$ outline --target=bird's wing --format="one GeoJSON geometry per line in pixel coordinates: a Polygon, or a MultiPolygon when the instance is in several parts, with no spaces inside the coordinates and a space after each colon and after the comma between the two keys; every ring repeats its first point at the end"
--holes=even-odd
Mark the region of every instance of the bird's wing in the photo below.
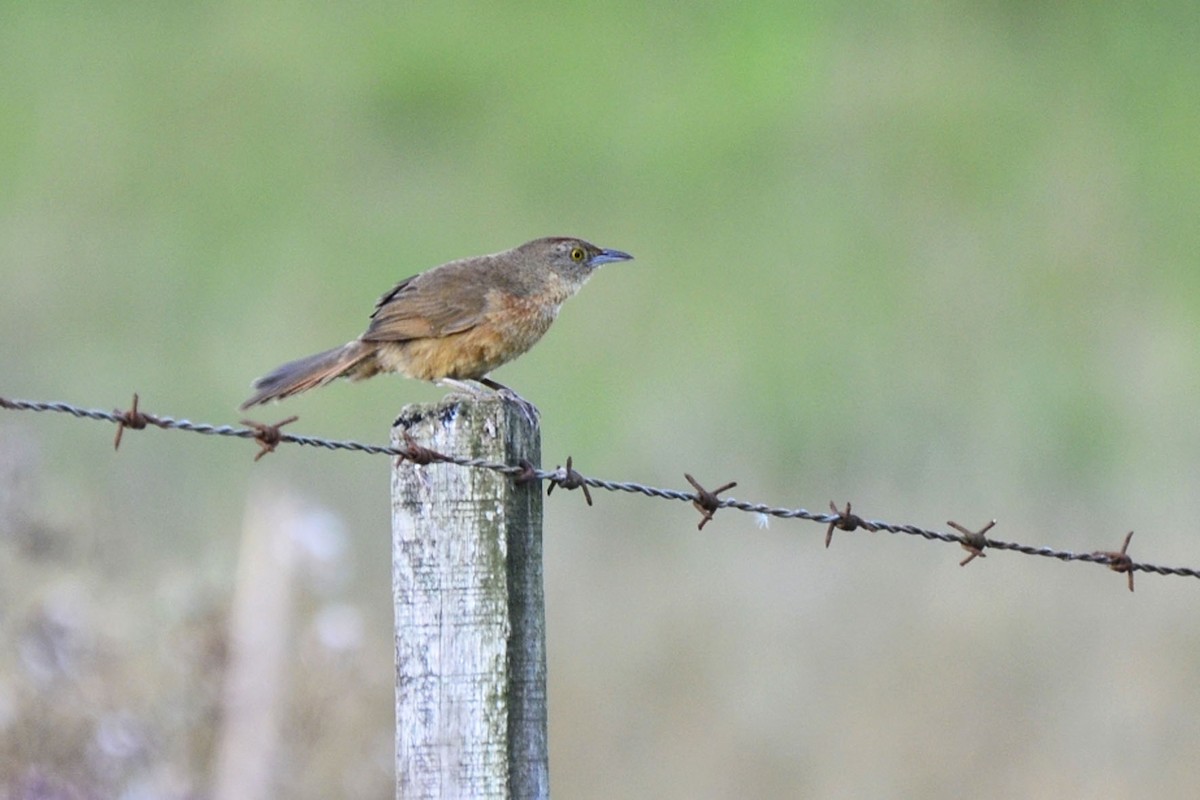
{"type": "Polygon", "coordinates": [[[361,339],[365,341],[404,341],[423,338],[438,338],[467,330],[479,324],[488,305],[487,292],[479,286],[477,270],[460,267],[456,264],[448,264],[404,280],[380,298],[371,317],[371,323],[361,339]]]}

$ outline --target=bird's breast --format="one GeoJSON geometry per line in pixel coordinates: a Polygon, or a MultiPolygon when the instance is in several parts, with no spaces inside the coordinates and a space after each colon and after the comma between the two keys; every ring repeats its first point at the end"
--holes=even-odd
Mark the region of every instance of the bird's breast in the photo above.
{"type": "Polygon", "coordinates": [[[385,370],[398,372],[413,378],[432,381],[448,378],[463,380],[482,378],[491,371],[525,353],[545,334],[557,315],[562,303],[547,302],[547,297],[521,297],[509,294],[489,298],[488,308],[476,325],[467,330],[441,337],[433,337],[381,344],[376,357],[385,370]]]}

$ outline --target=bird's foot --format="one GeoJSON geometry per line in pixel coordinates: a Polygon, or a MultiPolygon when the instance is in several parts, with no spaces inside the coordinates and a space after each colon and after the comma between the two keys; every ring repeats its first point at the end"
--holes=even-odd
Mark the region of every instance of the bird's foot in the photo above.
{"type": "Polygon", "coordinates": [[[435,382],[439,385],[455,389],[459,393],[477,399],[498,396],[501,400],[514,404],[520,411],[523,417],[532,425],[536,426],[540,415],[536,407],[531,403],[523,398],[512,389],[489,378],[483,378],[476,380],[462,380],[450,378],[443,378],[435,382]]]}
{"type": "Polygon", "coordinates": [[[537,426],[540,414],[536,406],[522,397],[512,389],[487,377],[479,379],[479,383],[493,390],[502,400],[512,403],[518,407],[525,418],[532,426],[537,426]]]}

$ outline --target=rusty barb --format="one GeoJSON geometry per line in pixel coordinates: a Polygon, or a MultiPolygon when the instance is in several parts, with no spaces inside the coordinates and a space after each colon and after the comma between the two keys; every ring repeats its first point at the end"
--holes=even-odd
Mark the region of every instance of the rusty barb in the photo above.
{"type": "Polygon", "coordinates": [[[947,524],[962,534],[961,545],[963,549],[970,554],[960,562],[959,566],[965,566],[977,557],[987,557],[983,550],[990,545],[985,535],[997,522],[993,519],[978,531],[972,531],[953,521],[948,521],[947,524]]]}
{"type": "Polygon", "coordinates": [[[519,471],[513,474],[513,480],[519,484],[525,484],[540,480],[539,471],[528,458],[519,460],[519,471]]]}
{"type": "Polygon", "coordinates": [[[707,523],[712,520],[717,510],[722,507],[722,501],[718,498],[719,494],[737,486],[737,481],[729,482],[710,492],[703,487],[692,475],[685,473],[684,477],[697,492],[692,500],[693,507],[701,514],[702,518],[698,526],[698,530],[702,530],[707,523]]]}
{"type": "Polygon", "coordinates": [[[245,420],[246,427],[218,426],[146,413],[139,408],[138,394],[134,394],[130,409],[110,411],[83,408],[65,403],[0,398],[0,408],[17,411],[54,412],[118,425],[114,445],[119,448],[125,431],[155,427],[165,430],[182,430],[208,435],[252,439],[260,445],[255,461],[284,443],[335,450],[387,455],[420,463],[446,462],[465,468],[485,469],[504,474],[522,483],[544,480],[549,483],[547,495],[558,485],[566,489],[582,489],[589,507],[593,502],[589,487],[607,491],[636,494],[657,499],[687,502],[701,513],[700,530],[711,521],[717,510],[725,508],[784,519],[800,519],[826,526],[825,539],[828,548],[834,530],[880,532],[911,535],[928,540],[960,545],[969,554],[959,563],[964,566],[977,558],[986,557],[985,548],[1060,560],[1099,564],[1126,575],[1128,588],[1134,590],[1134,572],[1200,578],[1200,568],[1174,567],[1134,562],[1128,553],[1132,532],[1126,536],[1120,551],[1074,552],[990,539],[985,535],[996,525],[994,520],[974,532],[953,521],[947,523],[956,533],[870,519],[854,514],[849,501],[841,511],[832,501],[829,513],[817,513],[801,508],[778,507],[717,496],[737,485],[733,481],[710,492],[689,474],[684,475],[695,491],[662,488],[635,482],[620,482],[585,476],[574,469],[572,457],[553,471],[540,470],[527,461],[514,465],[446,455],[424,448],[408,437],[404,447],[391,447],[284,433],[280,428],[297,420],[295,416],[271,425],[245,420]]]}
{"type": "Polygon", "coordinates": [[[294,415],[273,424],[262,423],[251,420],[242,420],[242,424],[250,427],[255,433],[254,437],[260,446],[260,450],[254,457],[255,462],[259,461],[264,455],[275,451],[276,446],[283,440],[284,435],[280,429],[284,426],[298,421],[299,417],[294,415]]]}
{"type": "Polygon", "coordinates": [[[1127,534],[1119,551],[1096,551],[1093,555],[1109,559],[1108,565],[1111,570],[1127,574],[1127,584],[1130,592],[1134,592],[1134,571],[1136,566],[1127,552],[1134,532],[1130,530],[1127,534]]]}
{"type": "Polygon", "coordinates": [[[408,431],[404,431],[403,436],[406,448],[398,455],[398,459],[407,460],[418,465],[428,465],[432,463],[448,461],[448,457],[438,452],[419,444],[408,431]]]}
{"type": "MultiPolygon", "coordinates": [[[[582,489],[586,502],[589,507],[593,505],[593,500],[585,477],[573,468],[572,456],[567,456],[565,467],[559,466],[555,471],[544,476],[550,483],[547,489],[547,497],[551,494],[556,485],[568,490],[582,489]]],[[[525,477],[523,471],[517,477],[525,477]]]]}
{"type": "Polygon", "coordinates": [[[138,407],[139,401],[139,395],[135,392],[132,396],[131,408],[125,412],[117,409],[113,412],[116,417],[117,428],[114,440],[114,450],[119,450],[123,434],[126,429],[143,430],[149,423],[164,428],[163,422],[151,415],[140,412],[138,407]]]}
{"type": "Polygon", "coordinates": [[[878,530],[875,525],[852,513],[852,504],[847,501],[844,511],[838,509],[835,503],[831,499],[829,506],[835,517],[829,520],[825,540],[825,548],[828,549],[831,543],[834,530],[853,531],[862,528],[872,532],[878,530]]]}

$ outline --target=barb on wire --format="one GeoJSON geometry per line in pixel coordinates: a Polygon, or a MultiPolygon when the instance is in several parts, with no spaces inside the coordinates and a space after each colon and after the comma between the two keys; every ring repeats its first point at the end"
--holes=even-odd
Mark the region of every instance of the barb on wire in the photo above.
{"type": "Polygon", "coordinates": [[[114,440],[114,450],[119,450],[124,431],[128,428],[136,430],[144,429],[146,425],[150,420],[147,416],[138,411],[139,396],[136,391],[132,397],[131,409],[123,413],[118,409],[113,412],[118,416],[117,428],[114,440]]]}
{"type": "MultiPolygon", "coordinates": [[[[572,456],[567,456],[565,468],[560,466],[552,473],[545,476],[551,483],[547,490],[548,497],[556,486],[561,486],[566,490],[582,489],[586,502],[589,507],[593,505],[592,497],[586,479],[577,471],[573,467],[572,456]]],[[[519,477],[525,477],[523,472],[519,477]]]]}
{"type": "Polygon", "coordinates": [[[978,531],[972,531],[953,521],[947,521],[948,525],[961,533],[963,537],[960,543],[963,549],[967,551],[969,555],[960,562],[960,567],[968,564],[977,557],[986,557],[984,550],[989,544],[986,534],[997,522],[993,519],[978,531]]]}
{"type": "Polygon", "coordinates": [[[1119,551],[1098,551],[1095,555],[1109,558],[1109,568],[1114,571],[1127,573],[1127,583],[1130,593],[1134,592],[1134,572],[1135,564],[1127,553],[1134,531],[1130,530],[1127,534],[1119,551]]]}
{"type": "Polygon", "coordinates": [[[539,480],[538,470],[529,459],[521,459],[519,463],[520,471],[513,475],[513,480],[520,484],[525,484],[539,480]]]}
{"type": "Polygon", "coordinates": [[[831,543],[834,530],[853,531],[861,527],[870,531],[877,530],[874,526],[853,513],[851,504],[848,500],[844,511],[840,511],[832,500],[829,503],[830,510],[836,515],[828,524],[825,540],[825,548],[828,549],[831,543]]]}
{"type": "Polygon", "coordinates": [[[261,448],[256,460],[282,443],[383,455],[425,463],[442,462],[469,468],[485,469],[504,474],[523,482],[548,481],[548,494],[557,486],[582,489],[589,505],[593,504],[589,487],[611,492],[621,492],[690,503],[702,513],[701,528],[722,508],[786,519],[801,519],[827,526],[826,547],[834,529],[850,531],[859,529],[917,536],[930,541],[958,544],[968,552],[963,565],[978,557],[985,557],[984,549],[1011,551],[1025,555],[1098,564],[1126,574],[1132,592],[1134,572],[1200,578],[1200,568],[1171,567],[1133,561],[1127,553],[1133,531],[1127,535],[1120,551],[1072,552],[986,538],[986,534],[995,524],[994,520],[975,532],[949,521],[957,534],[864,518],[852,513],[849,501],[842,512],[831,502],[831,513],[815,513],[802,508],[776,507],[716,496],[737,484],[731,483],[709,493],[689,475],[684,475],[696,490],[692,492],[655,487],[634,482],[620,482],[585,476],[575,470],[570,456],[564,466],[551,471],[535,468],[527,461],[514,465],[436,453],[407,438],[403,448],[334,440],[285,433],[278,429],[295,418],[271,425],[247,421],[244,429],[151,415],[140,410],[136,393],[130,410],[109,412],[95,409],[86,409],[62,402],[43,402],[0,398],[0,408],[21,411],[66,413],[78,418],[110,422],[119,426],[115,444],[119,446],[124,429],[139,430],[151,425],[162,429],[257,440],[261,448]]]}
{"type": "Polygon", "coordinates": [[[255,439],[261,447],[259,451],[253,459],[258,462],[264,455],[275,451],[276,446],[282,441],[283,434],[281,428],[298,420],[299,416],[293,415],[272,425],[249,420],[242,420],[242,424],[248,426],[255,431],[255,439]]]}
{"type": "Polygon", "coordinates": [[[401,451],[398,457],[419,465],[428,465],[432,463],[448,461],[448,457],[429,448],[423,446],[416,442],[409,432],[405,431],[403,435],[405,443],[405,450],[401,451]]]}
{"type": "Polygon", "coordinates": [[[712,520],[717,510],[721,509],[721,502],[717,495],[737,486],[737,481],[729,482],[710,492],[703,487],[692,475],[685,473],[684,478],[697,490],[692,502],[693,507],[700,513],[702,518],[698,526],[698,530],[702,530],[707,523],[712,520]]]}

